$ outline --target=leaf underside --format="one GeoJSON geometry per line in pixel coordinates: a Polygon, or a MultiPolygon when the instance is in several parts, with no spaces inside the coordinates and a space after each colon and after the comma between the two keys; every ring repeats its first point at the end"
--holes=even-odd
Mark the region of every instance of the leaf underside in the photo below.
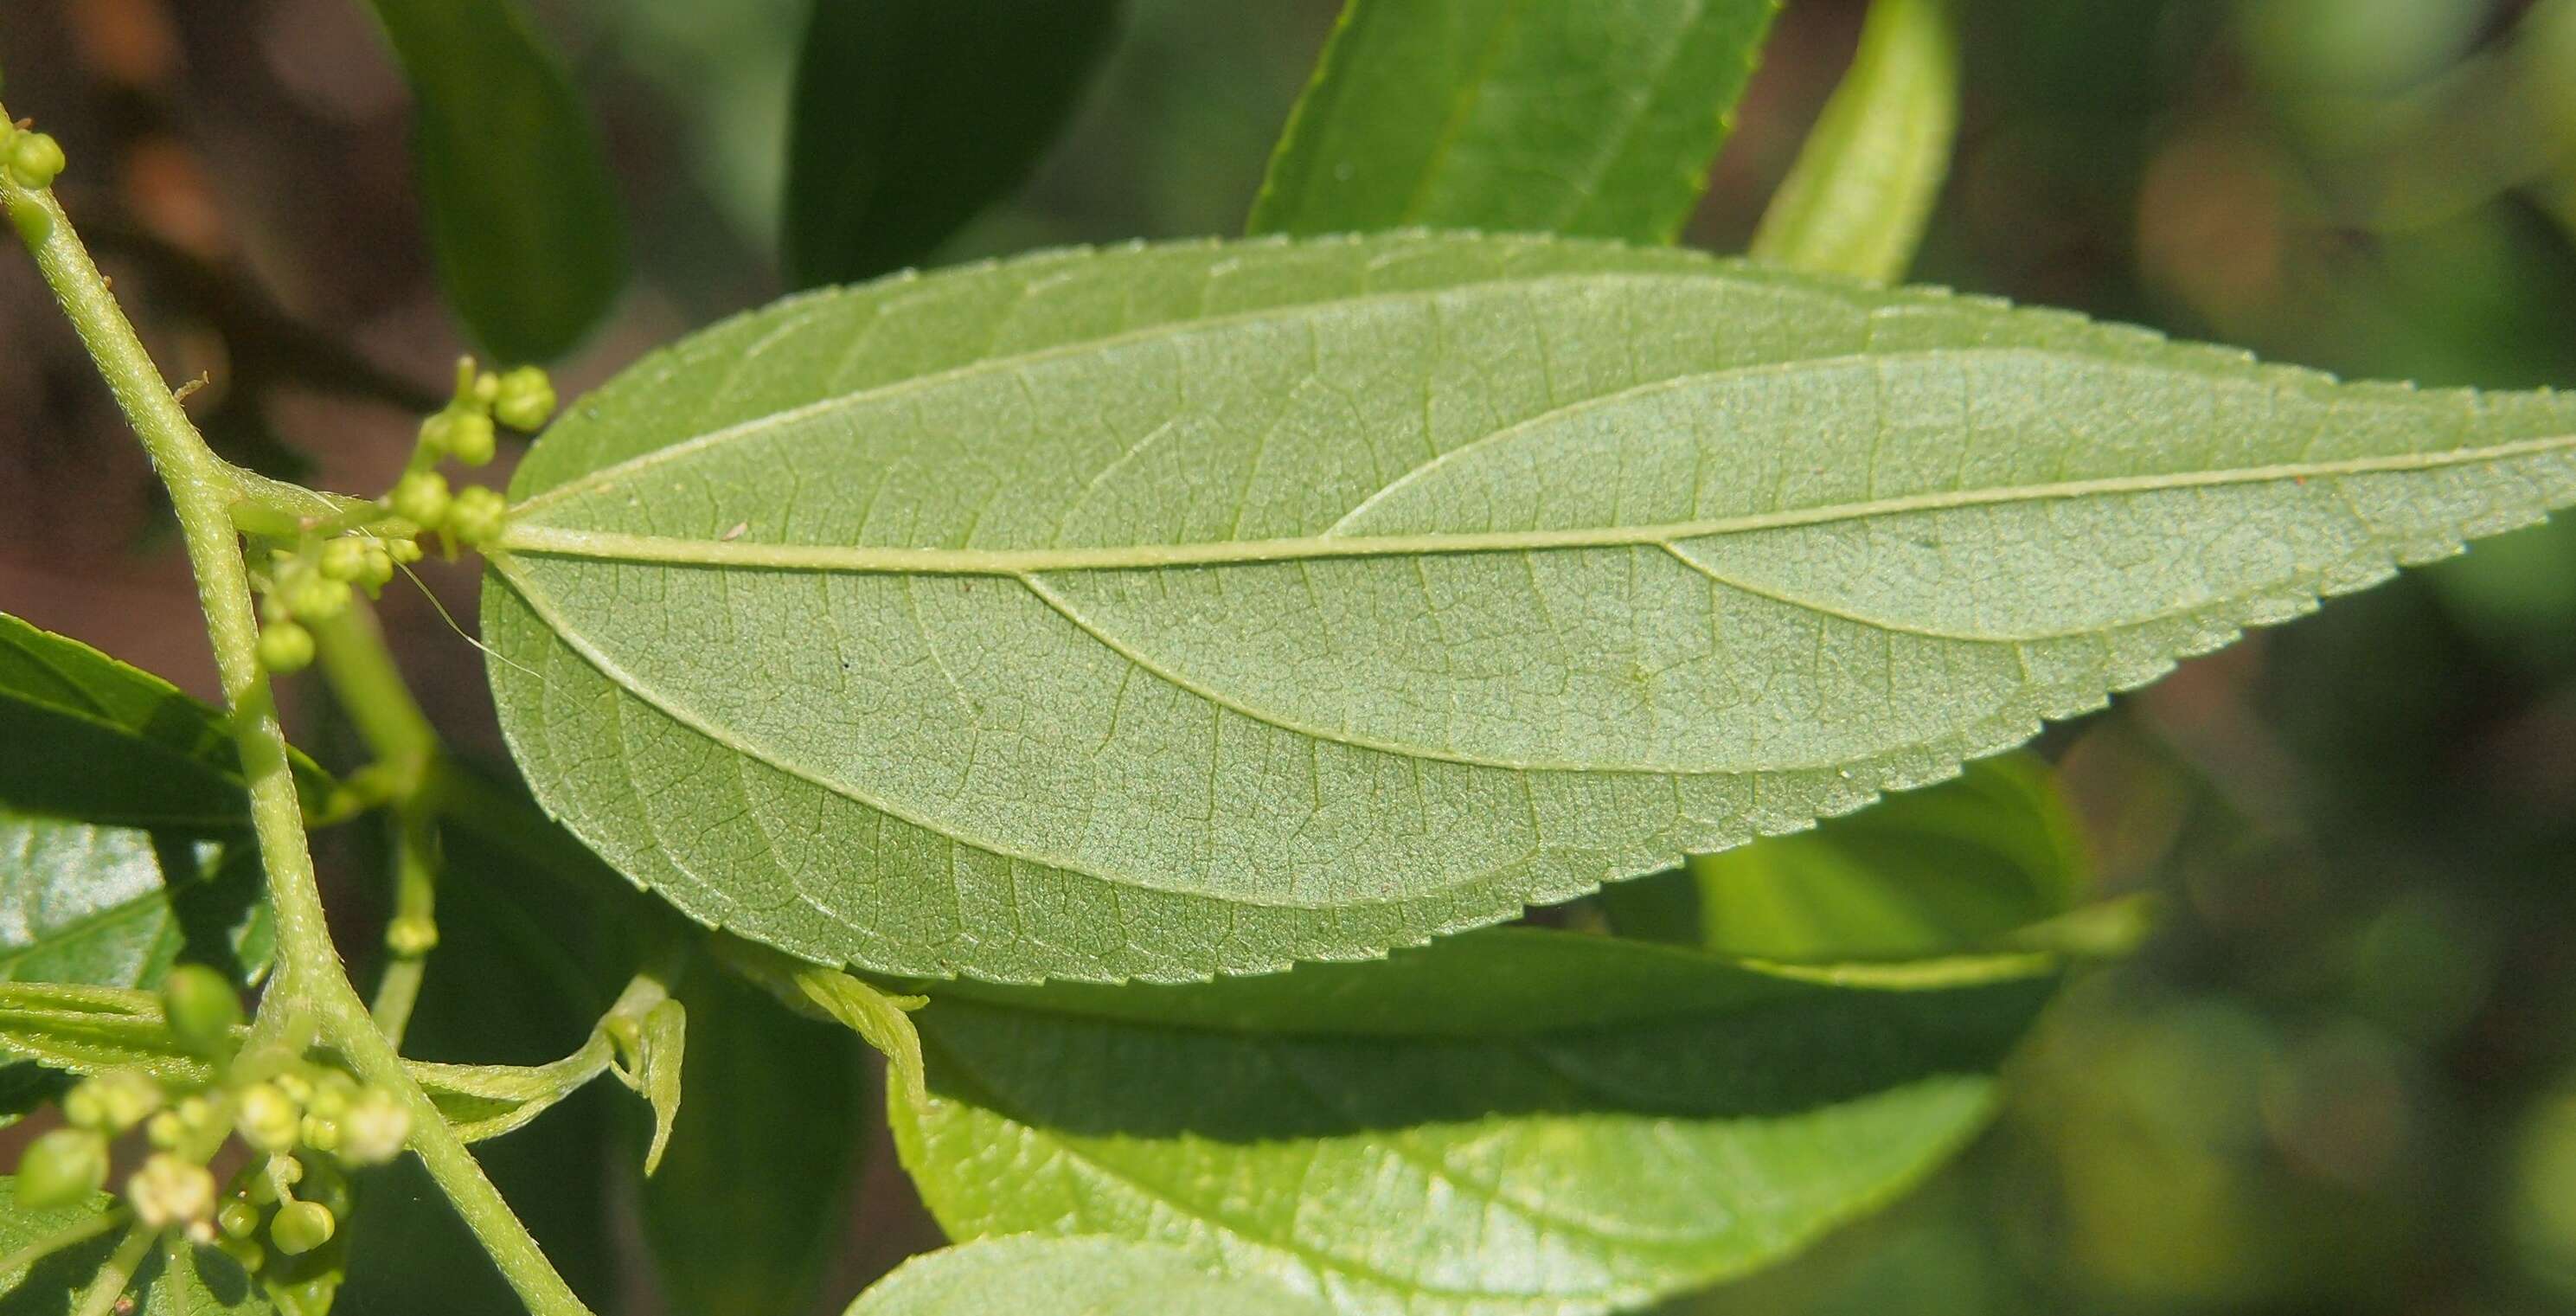
{"type": "Polygon", "coordinates": [[[484,616],[503,727],[540,800],[614,864],[694,917],[801,956],[905,976],[1181,980],[1377,954],[1860,806],[1880,792],[1928,783],[2238,635],[2576,499],[2576,404],[2550,394],[2480,395],[2351,384],[2071,316],[1921,290],[1876,291],[1683,254],[1549,239],[1416,235],[1076,251],[795,299],[683,341],[583,400],[522,465],[484,616]]]}
{"type": "Polygon", "coordinates": [[[2051,975],[1960,964],[1957,980],[1910,988],[1795,981],[1704,955],[1584,935],[1513,929],[1470,933],[1369,965],[1309,965],[1285,974],[1184,987],[972,988],[941,995],[920,1016],[935,1094],[926,1106],[890,1101],[898,1147],[924,1198],[951,1236],[1103,1234],[1189,1249],[1209,1268],[1279,1281],[1351,1316],[1550,1316],[1628,1308],[1766,1265],[1909,1186],[1980,1127],[1992,1104],[1995,1066],[2047,996],[2051,975]]]}
{"type": "Polygon", "coordinates": [[[1330,1309],[1270,1284],[1209,1275],[1202,1264],[1180,1251],[1101,1238],[1065,1239],[1009,1238],[965,1244],[914,1257],[862,1295],[847,1310],[846,1316],[978,1316],[1006,1310],[1025,1316],[1328,1316],[1330,1309]]]}

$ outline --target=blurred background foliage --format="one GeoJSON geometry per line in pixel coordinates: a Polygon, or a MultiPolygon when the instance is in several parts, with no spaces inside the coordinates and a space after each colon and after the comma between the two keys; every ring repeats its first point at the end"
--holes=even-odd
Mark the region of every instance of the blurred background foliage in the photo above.
{"type": "MultiPolygon", "coordinates": [[[[2576,521],[2511,536],[2203,660],[2040,741],[2073,807],[2098,898],[2153,892],[2164,917],[2137,955],[2080,979],[2023,1050],[1994,1132],[1914,1197],[1780,1270],[1673,1307],[1675,1313],[2338,1313],[2491,1316],[2576,1312],[2576,521]]],[[[2576,385],[2576,0],[1966,0],[1963,141],[1917,273],[1956,287],[2144,323],[2347,374],[2490,386],[2576,385]]],[[[39,109],[73,156],[65,192],[171,373],[211,379],[191,408],[234,456],[348,489],[383,486],[464,338],[442,306],[409,172],[404,85],[362,9],[343,0],[0,0],[0,44],[13,105],[39,109]]],[[[549,0],[532,6],[600,123],[631,231],[632,284],[561,374],[584,387],[669,337],[777,294],[783,143],[804,0],[549,0]]],[[[941,249],[936,264],[1058,243],[1235,233],[1336,8],[1329,0],[1135,0],[1101,73],[1028,184],[941,249]]],[[[149,476],[30,270],[0,261],[0,604],[211,694],[189,582],[160,524],[149,476]]],[[[1862,6],[1845,0],[1792,0],[1687,241],[1739,251],[1849,55],[1862,6]]],[[[497,752],[479,660],[424,597],[388,595],[387,622],[418,686],[455,744],[497,752]]],[[[881,1147],[869,1156],[830,1293],[842,1296],[935,1237],[881,1147]]],[[[576,1270],[639,1272],[633,1221],[559,1240],[576,1270]]],[[[349,745],[320,702],[293,711],[306,744],[349,745]]],[[[431,573],[449,611],[471,618],[471,574],[431,573]]],[[[603,1173],[595,1144],[532,1176],[603,1173]]],[[[370,887],[354,881],[342,906],[364,921],[370,887]]]]}

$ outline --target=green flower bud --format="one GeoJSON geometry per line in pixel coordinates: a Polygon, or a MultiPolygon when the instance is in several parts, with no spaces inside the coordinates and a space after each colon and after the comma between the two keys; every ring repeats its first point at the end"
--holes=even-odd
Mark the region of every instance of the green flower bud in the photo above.
{"type": "Polygon", "coordinates": [[[342,1143],[342,1133],[338,1124],[333,1120],[307,1113],[301,1123],[301,1144],[315,1151],[327,1153],[338,1152],[342,1143]]]}
{"type": "Polygon", "coordinates": [[[163,1105],[164,1095],[158,1083],[138,1071],[120,1070],[97,1075],[81,1082],[65,1100],[66,1116],[79,1126],[119,1134],[143,1122],[163,1105]]]}
{"type": "Polygon", "coordinates": [[[360,538],[344,536],[327,541],[321,546],[318,563],[321,574],[333,580],[355,583],[364,577],[368,543],[360,538]]]}
{"type": "Polygon", "coordinates": [[[299,671],[311,663],[315,653],[315,644],[310,632],[292,620],[272,622],[262,627],[258,642],[258,656],[263,666],[273,673],[283,675],[299,671]]]}
{"type": "Polygon", "coordinates": [[[38,1210],[84,1203],[105,1183],[109,1165],[107,1139],[91,1130],[64,1128],[51,1131],[34,1140],[20,1157],[15,1182],[16,1201],[23,1207],[38,1210]]]}
{"type": "Polygon", "coordinates": [[[502,379],[491,372],[486,371],[474,375],[469,384],[461,383],[457,396],[460,402],[469,402],[480,408],[488,408],[496,401],[503,383],[502,379]]]}
{"type": "Polygon", "coordinates": [[[295,1101],[273,1083],[255,1083],[243,1089],[237,1098],[236,1125],[243,1139],[254,1148],[272,1153],[282,1153],[294,1147],[301,1130],[302,1112],[295,1101]]]}
{"type": "Polygon", "coordinates": [[[234,1046],[232,1030],[243,1018],[238,993],[222,974],[202,965],[188,964],[175,967],[164,981],[162,992],[166,1018],[172,1031],[183,1045],[202,1055],[224,1054],[234,1046]]]}
{"type": "Polygon", "coordinates": [[[442,524],[450,509],[451,498],[448,481],[435,471],[415,471],[403,476],[388,495],[385,504],[394,514],[424,529],[434,529],[442,524]]]}
{"type": "Polygon", "coordinates": [[[166,1152],[154,1153],[127,1182],[127,1197],[139,1221],[149,1227],[159,1228],[211,1220],[217,1205],[217,1189],[213,1176],[205,1167],[166,1152]]]}
{"type": "Polygon", "coordinates": [[[461,542],[470,546],[488,542],[497,537],[502,529],[507,509],[506,500],[499,491],[483,486],[471,486],[457,492],[444,527],[461,542]]]}
{"type": "Polygon", "coordinates": [[[218,1227],[225,1236],[235,1239],[247,1239],[256,1233],[261,1221],[261,1211],[246,1200],[236,1198],[227,1202],[220,1208],[217,1218],[218,1227]]]}
{"type": "Polygon", "coordinates": [[[324,621],[337,617],[347,609],[354,597],[353,589],[345,580],[316,575],[299,580],[287,588],[285,596],[290,611],[297,620],[308,622],[324,621]]]}
{"type": "Polygon", "coordinates": [[[395,565],[391,551],[381,542],[371,541],[363,548],[361,567],[358,582],[372,593],[390,582],[394,575],[395,565]]]}
{"type": "Polygon", "coordinates": [[[324,1070],[316,1078],[311,1095],[304,1102],[308,1114],[336,1121],[346,1112],[360,1090],[354,1079],[337,1070],[324,1070]]]}
{"type": "Polygon", "coordinates": [[[342,1156],[352,1165],[378,1164],[392,1160],[402,1151],[411,1128],[410,1112],[397,1097],[384,1089],[371,1087],[362,1093],[350,1106],[341,1120],[342,1156]]]}
{"type": "Polygon", "coordinates": [[[271,1080],[279,1090],[300,1107],[309,1101],[314,1092],[313,1082],[304,1073],[293,1069],[289,1069],[274,1076],[271,1080]]]}
{"type": "Polygon", "coordinates": [[[481,466],[491,461],[497,452],[497,435],[492,418],[479,410],[451,414],[446,434],[445,449],[457,461],[467,466],[481,466]]]}
{"type": "Polygon", "coordinates": [[[174,1111],[163,1111],[151,1117],[145,1126],[147,1139],[154,1147],[164,1150],[174,1150],[187,1140],[190,1130],[185,1120],[174,1111]]]}
{"type": "MultiPolygon", "coordinates": [[[[416,539],[405,538],[383,541],[384,547],[391,561],[396,565],[409,564],[421,560],[425,552],[416,539]]],[[[443,513],[445,509],[443,503],[439,510],[443,513]]],[[[444,491],[444,482],[440,486],[444,491]]]]}
{"type": "Polygon", "coordinates": [[[522,432],[533,432],[541,428],[552,416],[557,406],[557,395],[546,372],[534,366],[522,366],[500,377],[493,405],[494,415],[502,423],[522,432]]]}
{"type": "Polygon", "coordinates": [[[15,134],[8,144],[8,168],[18,184],[31,189],[42,189],[50,186],[66,165],[66,158],[58,142],[48,134],[30,131],[15,134]]]}
{"type": "Polygon", "coordinates": [[[299,1201],[283,1205],[270,1225],[270,1237],[278,1250],[290,1256],[301,1255],[327,1243],[336,1231],[336,1219],[330,1211],[318,1203],[299,1201]]]}
{"type": "Polygon", "coordinates": [[[408,958],[416,958],[426,954],[438,944],[438,932],[433,919],[417,915],[402,915],[390,921],[386,930],[386,944],[395,954],[408,958]]]}

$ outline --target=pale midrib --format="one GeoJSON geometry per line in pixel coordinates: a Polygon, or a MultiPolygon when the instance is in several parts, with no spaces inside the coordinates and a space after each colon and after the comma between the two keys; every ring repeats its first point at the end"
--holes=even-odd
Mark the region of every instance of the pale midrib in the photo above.
{"type": "Polygon", "coordinates": [[[2212,470],[1942,491],[1858,502],[1650,525],[1508,531],[1352,536],[1324,535],[1256,540],[1025,549],[915,548],[885,546],[789,545],[628,534],[513,523],[495,546],[507,553],[672,565],[861,574],[974,575],[1020,577],[1060,573],[1261,564],[1294,561],[1644,547],[1666,548],[1688,540],[1966,508],[2429,470],[2504,461],[2576,449],[2576,435],[2558,435],[2475,448],[2212,470]]]}

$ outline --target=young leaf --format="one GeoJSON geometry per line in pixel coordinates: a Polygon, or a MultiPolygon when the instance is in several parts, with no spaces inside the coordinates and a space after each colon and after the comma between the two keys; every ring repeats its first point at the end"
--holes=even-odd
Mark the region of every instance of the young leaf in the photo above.
{"type": "Polygon", "coordinates": [[[432,245],[448,299],[471,333],[493,354],[509,362],[544,361],[564,354],[603,313],[626,279],[623,220],[611,177],[579,96],[516,0],[370,0],[414,94],[413,155],[432,245]]]}
{"type": "Polygon", "coordinates": [[[1014,1233],[1107,1234],[1184,1248],[1209,1266],[1320,1289],[1334,1311],[1495,1314],[1618,1311],[1761,1266],[1900,1191],[1958,1146],[1987,1116],[1996,1065],[2047,996],[2052,977],[2021,962],[1960,963],[1918,975],[1931,985],[1914,989],[1800,980],[1681,950],[1565,933],[1499,929],[1446,939],[1375,965],[1306,965],[1286,974],[1181,988],[973,987],[943,993],[920,1016],[935,1094],[927,1108],[894,1103],[898,1147],[932,1211],[955,1238],[1014,1233]]]}
{"type": "Polygon", "coordinates": [[[974,1242],[914,1257],[864,1293],[847,1309],[846,1316],[983,1316],[1004,1311],[1020,1316],[1217,1316],[1327,1316],[1334,1309],[1275,1284],[1211,1274],[1205,1264],[1181,1251],[1104,1238],[1051,1239],[1022,1237],[974,1242]]]}
{"type": "Polygon", "coordinates": [[[255,844],[245,835],[215,842],[18,813],[0,799],[0,979],[151,988],[183,957],[218,968],[239,983],[257,980],[273,951],[273,930],[262,894],[263,875],[255,844]]]}
{"type": "MultiPolygon", "coordinates": [[[[128,1288],[129,1301],[115,1307],[120,1316],[265,1316],[275,1310],[239,1266],[213,1249],[168,1242],[152,1250],[128,1288]]],[[[112,1228],[60,1249],[47,1251],[13,1268],[0,1269],[0,1305],[12,1316],[70,1316],[80,1295],[124,1236],[122,1228],[112,1228]]],[[[31,1211],[16,1204],[12,1178],[0,1176],[0,1258],[21,1257],[26,1250],[91,1223],[113,1203],[103,1195],[90,1205],[31,1211]]]]}
{"type": "Polygon", "coordinates": [[[484,612],[502,725],[539,798],[614,864],[691,915],[802,957],[906,976],[1183,980],[1382,952],[1859,807],[1879,792],[1927,784],[2237,636],[2576,499],[2576,399],[2356,385],[2073,317],[1923,290],[1873,290],[1677,253],[1545,239],[1413,235],[1061,254],[794,300],[654,356],[575,409],[521,465],[484,612]]]}
{"type": "Polygon", "coordinates": [[[676,1129],[662,1165],[642,1187],[641,1219],[668,1308],[695,1316],[769,1316],[813,1310],[831,1249],[840,1238],[864,1127],[860,1044],[845,1027],[799,1019],[759,989],[709,969],[689,975],[680,989],[691,1018],[690,1049],[676,1129]]]}
{"type": "Polygon", "coordinates": [[[1021,183],[1069,115],[1119,24],[1124,0],[814,0],[798,66],[788,152],[783,256],[792,285],[807,287],[871,277],[922,260],[961,225],[1021,183]]]}
{"type": "Polygon", "coordinates": [[[716,942],[718,954],[731,969],[766,989],[790,1009],[806,1017],[836,1023],[851,1030],[886,1059],[890,1080],[916,1100],[925,1099],[924,1067],[918,1035],[908,1013],[924,1005],[924,997],[892,995],[846,973],[795,960],[754,944],[728,938],[716,942]]]}
{"type": "MultiPolygon", "coordinates": [[[[88,822],[204,832],[246,829],[249,811],[225,713],[191,699],[167,682],[70,639],[0,613],[0,746],[0,807],[88,822]]],[[[312,800],[329,793],[330,780],[299,754],[296,760],[300,786],[312,800]]]]}
{"type": "Polygon", "coordinates": [[[139,1069],[170,1085],[202,1086],[212,1080],[212,1072],[203,1057],[174,1038],[164,1018],[158,994],[115,988],[45,983],[0,983],[0,1059],[37,1064],[49,1069],[84,1075],[115,1069],[139,1069]]]}
{"type": "Polygon", "coordinates": [[[1816,829],[1690,859],[1683,871],[1610,887],[1603,897],[1619,933],[1703,947],[1719,954],[1792,963],[1911,960],[2000,948],[2010,933],[2067,913],[2081,893],[2089,863],[2081,837],[2043,762],[2025,753],[1972,762],[1957,780],[1894,796],[1878,805],[1821,823],[1816,829]]]}
{"type": "Polygon", "coordinates": [[[1751,248],[1753,256],[1810,272],[1842,274],[1878,282],[1897,281],[1910,264],[1948,168],[1957,122],[1959,90],[1958,51],[1948,0],[1874,0],[1852,65],[1764,216],[1751,248]]]}
{"type": "Polygon", "coordinates": [[[1292,114],[1252,212],[1250,232],[1312,235],[1428,225],[1554,232],[1661,244],[1677,236],[1705,187],[1708,166],[1731,126],[1732,110],[1756,63],[1779,0],[1630,0],[1624,3],[1549,4],[1518,0],[1349,0],[1316,73],[1292,114]]]}
{"type": "Polygon", "coordinates": [[[680,1108],[687,1042],[686,1010],[676,999],[658,1001],[644,1015],[634,1042],[635,1058],[630,1066],[619,1066],[616,1074],[631,1090],[645,1099],[652,1114],[652,1128],[642,1166],[648,1178],[658,1170],[680,1108]]]}

